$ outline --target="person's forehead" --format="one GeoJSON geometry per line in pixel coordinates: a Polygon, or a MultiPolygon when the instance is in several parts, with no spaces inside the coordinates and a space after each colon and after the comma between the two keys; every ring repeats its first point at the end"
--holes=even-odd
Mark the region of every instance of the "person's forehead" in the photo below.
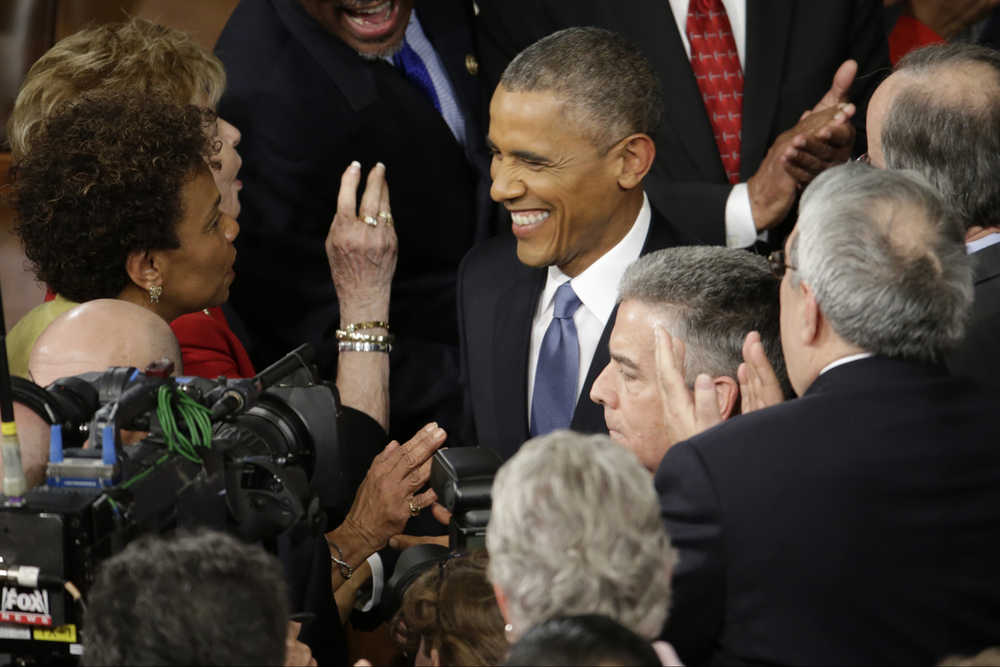
{"type": "Polygon", "coordinates": [[[665,327],[669,334],[671,330],[669,319],[663,309],[648,303],[634,299],[624,299],[619,307],[614,328],[612,332],[612,338],[621,348],[623,354],[627,354],[637,363],[652,353],[655,343],[654,326],[658,324],[665,327]]]}
{"type": "Polygon", "coordinates": [[[490,138],[493,142],[502,140],[512,142],[526,140],[532,143],[580,149],[590,147],[592,142],[579,123],[573,120],[565,95],[553,90],[508,91],[502,85],[497,88],[490,105],[490,138]]]}

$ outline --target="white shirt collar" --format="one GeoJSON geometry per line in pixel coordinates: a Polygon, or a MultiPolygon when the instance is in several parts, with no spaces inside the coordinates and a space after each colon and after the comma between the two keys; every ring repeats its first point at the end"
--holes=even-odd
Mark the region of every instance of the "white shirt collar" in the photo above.
{"type": "Polygon", "coordinates": [[[632,227],[618,243],[577,276],[571,279],[556,266],[548,267],[547,280],[539,301],[538,313],[544,311],[550,304],[558,287],[568,280],[572,280],[572,287],[583,305],[602,322],[608,321],[617,301],[617,290],[622,277],[626,269],[641,253],[651,222],[651,207],[644,191],[642,207],[632,227]]]}
{"type": "Polygon", "coordinates": [[[864,352],[843,357],[831,362],[822,369],[819,374],[820,375],[836,367],[848,364],[849,363],[874,356],[874,354],[869,352],[864,352]]]}
{"type": "Polygon", "coordinates": [[[1000,232],[993,232],[972,242],[966,243],[967,253],[972,254],[987,247],[1000,243],[1000,232]]]}

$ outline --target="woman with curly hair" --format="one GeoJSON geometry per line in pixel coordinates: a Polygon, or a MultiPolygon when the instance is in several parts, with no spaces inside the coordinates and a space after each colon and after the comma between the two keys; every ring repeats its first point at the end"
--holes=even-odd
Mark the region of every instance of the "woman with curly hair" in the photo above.
{"type": "MultiPolygon", "coordinates": [[[[214,110],[225,87],[226,76],[220,61],[182,32],[138,19],[87,28],[60,40],[31,67],[20,90],[6,128],[15,164],[30,153],[47,118],[58,109],[88,93],[131,94],[214,110]]],[[[241,342],[231,330],[220,308],[191,311],[170,323],[181,344],[187,373],[209,377],[242,377],[254,375],[254,368],[241,342]]],[[[236,178],[242,162],[235,148],[240,139],[240,131],[219,117],[204,125],[206,134],[213,139],[212,174],[221,196],[220,209],[235,219],[240,212],[239,191],[243,184],[236,178]]],[[[31,311],[8,333],[7,344],[11,373],[27,378],[27,359],[34,341],[49,322],[76,304],[71,298],[50,286],[50,300],[31,311]]]]}
{"type": "Polygon", "coordinates": [[[497,665],[502,661],[509,647],[504,632],[504,623],[487,572],[488,555],[482,551],[463,556],[452,555],[432,566],[415,580],[405,592],[400,609],[393,622],[393,633],[398,641],[415,660],[416,665],[454,666],[497,665]]]}
{"type": "Polygon", "coordinates": [[[186,313],[225,303],[234,274],[232,268],[236,253],[233,243],[240,229],[235,219],[220,210],[221,197],[208,165],[216,159],[217,147],[205,130],[216,122],[214,114],[202,108],[132,95],[94,94],[54,111],[34,137],[31,149],[15,166],[11,197],[18,219],[16,230],[38,278],[69,301],[82,302],[100,298],[118,298],[144,306],[169,322],[186,313]]]}

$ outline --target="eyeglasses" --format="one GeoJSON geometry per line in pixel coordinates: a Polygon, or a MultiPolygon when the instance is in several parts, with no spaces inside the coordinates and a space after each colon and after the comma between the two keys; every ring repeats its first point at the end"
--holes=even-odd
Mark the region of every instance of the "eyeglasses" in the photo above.
{"type": "Polygon", "coordinates": [[[771,270],[775,277],[781,280],[788,269],[797,270],[797,268],[785,262],[785,250],[775,250],[769,254],[767,259],[771,270]]]}
{"type": "Polygon", "coordinates": [[[855,162],[866,164],[871,164],[870,159],[869,153],[866,152],[854,159],[854,163],[855,162]]]}

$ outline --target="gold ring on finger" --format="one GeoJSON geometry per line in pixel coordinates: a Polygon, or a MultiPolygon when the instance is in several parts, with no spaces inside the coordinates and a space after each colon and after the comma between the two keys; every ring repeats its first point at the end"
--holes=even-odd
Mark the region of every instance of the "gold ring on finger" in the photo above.
{"type": "Polygon", "coordinates": [[[416,503],[414,498],[408,498],[408,506],[409,512],[411,517],[415,517],[420,513],[421,509],[416,503]]]}
{"type": "Polygon", "coordinates": [[[393,223],[393,218],[392,214],[386,211],[380,211],[378,214],[378,218],[387,224],[392,225],[393,223]]]}
{"type": "Polygon", "coordinates": [[[361,221],[370,226],[375,227],[379,224],[375,217],[371,216],[365,216],[361,221]]]}

